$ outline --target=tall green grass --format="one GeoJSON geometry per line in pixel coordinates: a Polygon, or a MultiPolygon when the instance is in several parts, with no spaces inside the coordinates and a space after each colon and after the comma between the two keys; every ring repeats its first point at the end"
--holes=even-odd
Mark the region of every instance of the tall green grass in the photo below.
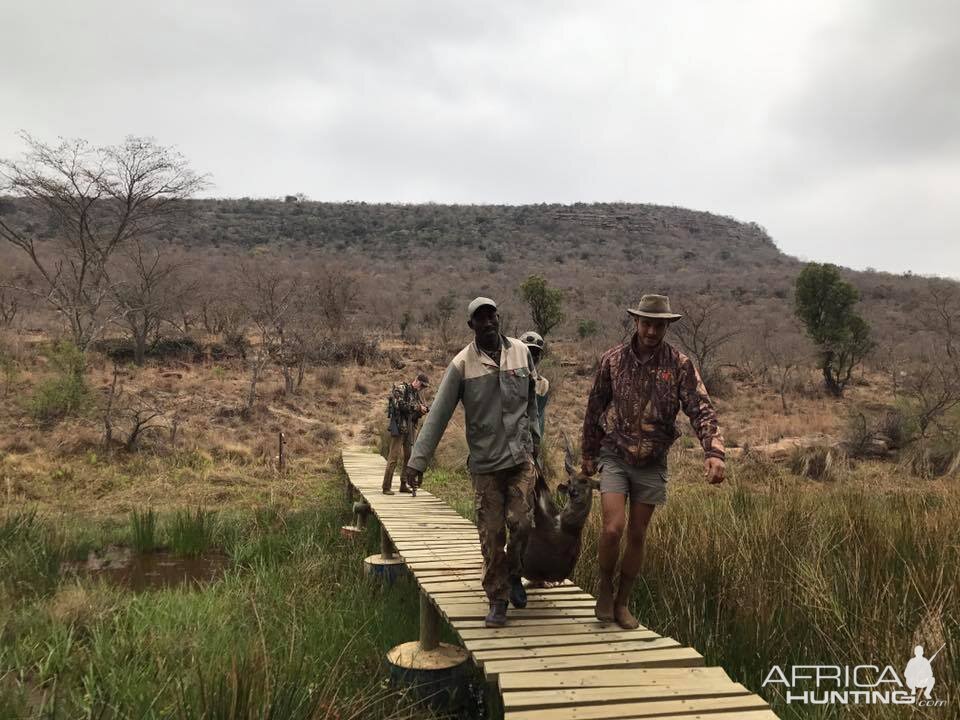
{"type": "MultiPolygon", "coordinates": [[[[285,514],[273,509],[256,513],[218,513],[215,521],[195,513],[159,517],[167,533],[181,522],[184,536],[202,534],[228,554],[232,562],[224,578],[201,588],[163,589],[139,593],[70,574],[55,576],[43,592],[0,597],[0,717],[45,717],[54,720],[90,717],[160,720],[211,718],[298,720],[322,718],[433,718],[438,716],[386,682],[385,652],[391,647],[416,638],[419,606],[415,584],[403,581],[386,588],[363,578],[362,559],[380,548],[375,522],[363,540],[351,543],[338,532],[348,515],[340,482],[330,481],[314,510],[285,514]]],[[[67,555],[74,539],[100,538],[103,543],[130,542],[131,523],[112,524],[102,531],[81,518],[60,522],[67,555]]],[[[55,521],[30,516],[0,524],[9,538],[17,526],[18,545],[55,521]]]]}
{"type": "MultiPolygon", "coordinates": [[[[648,532],[644,571],[632,602],[643,624],[700,650],[708,664],[723,666],[733,678],[764,695],[784,717],[839,717],[842,708],[818,709],[787,705],[776,691],[760,686],[772,665],[888,663],[901,670],[916,644],[935,648],[948,643],[937,662],[939,696],[956,693],[960,677],[960,506],[958,498],[911,492],[877,493],[867,489],[830,489],[813,484],[774,492],[735,487],[679,486],[664,509],[658,510],[648,532]]],[[[574,580],[588,589],[594,588],[599,521],[596,515],[586,529],[583,555],[574,580]]],[[[843,717],[900,717],[901,708],[846,707],[843,717]]]]}
{"type": "Polygon", "coordinates": [[[132,545],[133,549],[141,553],[151,552],[158,546],[157,523],[158,515],[153,509],[135,510],[131,512],[130,523],[132,545]]]}
{"type": "Polygon", "coordinates": [[[167,528],[167,534],[171,550],[176,554],[186,556],[197,556],[201,554],[212,546],[216,529],[216,518],[213,512],[198,508],[193,511],[178,511],[173,517],[167,528]]]}
{"type": "MultiPolygon", "coordinates": [[[[773,686],[760,687],[772,665],[889,663],[901,671],[917,643],[934,649],[947,643],[935,662],[936,698],[947,698],[955,712],[960,695],[960,495],[926,492],[922,483],[894,491],[844,485],[844,468],[833,467],[832,483],[800,481],[782,466],[751,460],[734,466],[736,476],[768,481],[710,487],[700,482],[671,482],[669,503],[656,511],[647,535],[643,572],[631,602],[641,623],[703,653],[706,664],[722,666],[733,679],[762,694],[783,718],[903,718],[904,708],[787,705],[773,686]]],[[[472,518],[472,493],[468,476],[445,468],[428,475],[424,487],[446,499],[464,515],[472,518]]],[[[593,593],[597,578],[597,546],[600,528],[599,505],[598,501],[583,536],[583,550],[573,581],[593,593]]]]}

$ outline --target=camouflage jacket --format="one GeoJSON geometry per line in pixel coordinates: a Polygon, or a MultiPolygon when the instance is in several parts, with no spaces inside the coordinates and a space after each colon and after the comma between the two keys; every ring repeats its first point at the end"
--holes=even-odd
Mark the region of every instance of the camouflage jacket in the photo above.
{"type": "Polygon", "coordinates": [[[717,415],[700,376],[690,359],[664,341],[646,362],[641,362],[635,347],[637,339],[635,334],[630,341],[610,349],[602,356],[593,387],[589,396],[583,427],[582,449],[584,460],[595,460],[601,448],[607,448],[634,465],[665,463],[667,450],[680,434],[676,426],[676,418],[681,407],[689,418],[706,456],[724,459],[724,443],[719,430],[717,415]]]}
{"type": "Polygon", "coordinates": [[[392,435],[403,435],[411,425],[415,427],[421,417],[420,406],[424,404],[419,392],[410,383],[400,383],[392,388],[387,405],[387,415],[389,419],[389,430],[392,435]]]}

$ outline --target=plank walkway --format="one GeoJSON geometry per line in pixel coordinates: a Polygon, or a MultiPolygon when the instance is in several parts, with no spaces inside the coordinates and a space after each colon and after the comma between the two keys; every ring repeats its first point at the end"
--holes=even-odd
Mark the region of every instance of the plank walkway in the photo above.
{"type": "Polygon", "coordinates": [[[351,487],[360,493],[403,559],[411,576],[460,638],[467,651],[489,681],[496,683],[501,694],[505,720],[604,720],[636,718],[675,720],[773,720],[777,717],[764,700],[730,679],[720,667],[704,667],[701,654],[645,627],[628,631],[594,620],[594,597],[568,581],[554,588],[528,590],[528,607],[508,610],[508,627],[488,630],[482,622],[488,605],[480,583],[482,560],[476,527],[439,499],[421,488],[415,499],[408,494],[383,495],[380,490],[386,461],[364,448],[346,448],[341,454],[351,487]]]}

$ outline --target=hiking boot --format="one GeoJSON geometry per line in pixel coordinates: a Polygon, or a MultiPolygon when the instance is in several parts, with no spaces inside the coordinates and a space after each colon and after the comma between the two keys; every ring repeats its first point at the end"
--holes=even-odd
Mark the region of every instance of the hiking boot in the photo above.
{"type": "Polygon", "coordinates": [[[405,493],[412,494],[413,492],[410,487],[406,486],[408,485],[401,484],[399,491],[401,493],[405,493]]]}
{"type": "Polygon", "coordinates": [[[527,603],[527,594],[520,577],[510,578],[510,588],[509,595],[510,603],[516,608],[525,608],[527,603]]]}
{"type": "Polygon", "coordinates": [[[506,614],[507,612],[507,601],[493,601],[489,603],[489,611],[484,621],[487,628],[496,628],[505,627],[507,620],[506,614]]]}
{"type": "Polygon", "coordinates": [[[388,495],[394,495],[395,493],[393,490],[389,489],[383,489],[381,494],[388,495]]]}

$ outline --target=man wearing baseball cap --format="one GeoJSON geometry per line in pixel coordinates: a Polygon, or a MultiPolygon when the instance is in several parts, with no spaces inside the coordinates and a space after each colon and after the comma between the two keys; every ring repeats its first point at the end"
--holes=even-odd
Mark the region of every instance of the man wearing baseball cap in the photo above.
{"type": "Polygon", "coordinates": [[[656,506],[667,502],[667,451],[680,434],[675,422],[681,407],[687,416],[705,454],[705,478],[712,484],[724,482],[724,446],[715,409],[699,374],[690,359],[663,340],[669,324],[682,317],[672,312],[666,295],[644,295],[638,306],[627,311],[636,318],[636,332],[629,341],[607,351],[601,359],[585,413],[582,443],[582,472],[592,476],[599,467],[603,525],[599,545],[599,587],[595,613],[599,620],[617,623],[625,629],[637,628],[638,622],[627,606],[641,565],[645,533],[656,506]],[[629,522],[619,581],[614,595],[614,575],[626,522],[625,503],[629,498],[629,522]]]}
{"type": "Polygon", "coordinates": [[[522,561],[533,519],[532,497],[535,478],[533,459],[539,447],[540,437],[535,388],[535,368],[527,347],[521,341],[501,335],[496,302],[479,296],[468,305],[468,325],[474,332],[474,340],[454,357],[446,370],[423,428],[414,446],[405,474],[408,485],[419,486],[424,471],[438,444],[457,405],[462,402],[465,418],[466,438],[470,453],[468,462],[475,493],[476,518],[484,564],[482,584],[489,601],[489,612],[485,619],[486,627],[505,626],[508,600],[517,608],[526,606],[526,594],[522,584],[522,561]]]}

